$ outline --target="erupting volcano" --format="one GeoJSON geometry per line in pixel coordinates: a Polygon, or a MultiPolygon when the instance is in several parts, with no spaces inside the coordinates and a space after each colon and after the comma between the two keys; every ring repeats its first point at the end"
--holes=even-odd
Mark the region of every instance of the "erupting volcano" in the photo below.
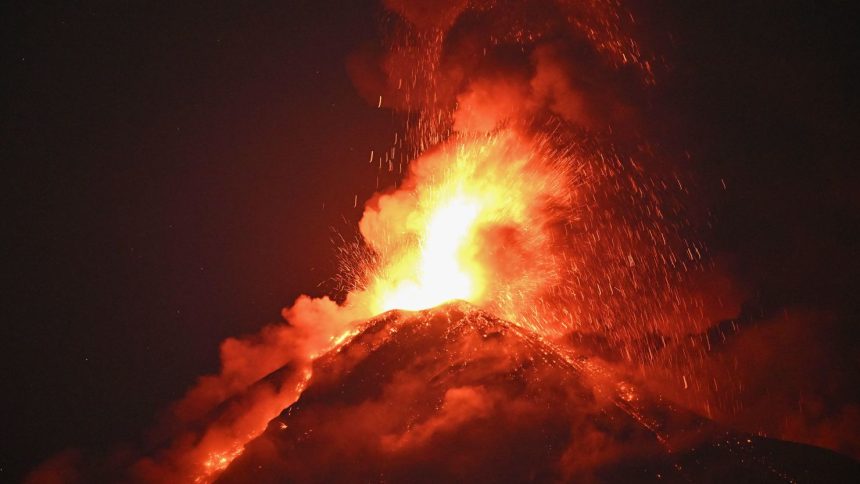
{"type": "Polygon", "coordinates": [[[852,462],[825,451],[719,430],[712,423],[640,392],[636,385],[545,341],[531,331],[506,322],[463,302],[456,302],[419,312],[392,311],[366,322],[356,338],[314,362],[314,376],[299,400],[270,422],[264,434],[247,445],[243,454],[227,469],[217,482],[639,482],[723,482],[734,479],[759,482],[837,480],[858,471],[852,462]]]}
{"type": "Polygon", "coordinates": [[[285,322],[222,345],[222,373],[202,378],[171,410],[142,456],[118,458],[83,472],[91,478],[157,482],[634,482],[808,481],[860,476],[856,462],[831,451],[741,431],[719,422],[734,409],[742,388],[727,372],[714,372],[705,359],[732,336],[715,324],[737,311],[708,275],[714,266],[696,232],[710,223],[706,216],[692,217],[689,201],[696,182],[676,156],[662,152],[645,113],[661,62],[634,38],[635,17],[611,0],[385,1],[382,44],[358,49],[347,65],[361,95],[404,123],[388,150],[370,153],[369,165],[387,185],[366,201],[355,239],[341,237],[336,291],[319,299],[304,295],[283,311],[285,322]]]}

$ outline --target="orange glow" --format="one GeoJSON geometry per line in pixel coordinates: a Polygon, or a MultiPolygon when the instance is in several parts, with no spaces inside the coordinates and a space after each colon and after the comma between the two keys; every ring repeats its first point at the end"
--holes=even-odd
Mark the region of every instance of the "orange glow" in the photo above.
{"type": "MultiPolygon", "coordinates": [[[[354,271],[367,271],[370,276],[368,286],[351,294],[342,309],[329,300],[299,300],[286,316],[295,325],[311,324],[316,339],[304,348],[310,360],[347,342],[359,332],[353,323],[392,309],[421,310],[459,299],[494,309],[508,317],[514,300],[535,300],[537,293],[557,282],[558,274],[553,269],[552,226],[559,221],[557,210],[567,214],[573,198],[568,175],[571,160],[547,147],[545,139],[506,129],[490,135],[455,138],[415,159],[400,189],[380,196],[369,202],[360,226],[364,239],[380,258],[366,261],[354,271]]],[[[236,419],[224,427],[213,425],[197,444],[195,482],[210,482],[243,453],[245,444],[266,429],[266,424],[300,395],[311,374],[307,368],[295,386],[258,399],[236,419]]]]}
{"type": "Polygon", "coordinates": [[[306,368],[300,374],[298,382],[293,387],[287,386],[269,398],[259,398],[253,406],[232,419],[226,418],[227,422],[219,422],[212,426],[198,443],[197,450],[191,455],[201,455],[202,465],[197,464],[191,459],[191,471],[194,475],[193,482],[203,484],[211,482],[237,458],[243,453],[245,444],[262,434],[269,422],[301,395],[311,376],[310,368],[306,368]]]}
{"type": "Polygon", "coordinates": [[[552,271],[533,271],[550,255],[546,205],[551,200],[558,206],[570,199],[565,172],[552,165],[552,157],[533,140],[512,130],[505,130],[496,134],[456,140],[415,160],[403,188],[391,194],[380,196],[375,208],[369,208],[361,224],[362,232],[368,242],[381,256],[381,265],[376,269],[369,290],[371,315],[391,309],[419,310],[433,307],[454,299],[466,300],[475,304],[488,304],[509,292],[511,284],[545,285],[552,277],[552,271]],[[511,240],[517,241],[515,250],[510,250],[511,240]],[[504,252],[520,254],[516,260],[504,252]]]}
{"type": "MultiPolygon", "coordinates": [[[[221,452],[212,452],[204,463],[205,474],[198,476],[195,480],[195,482],[210,482],[213,475],[222,471],[237,457],[243,452],[244,448],[237,444],[234,448],[229,451],[221,452]]],[[[249,437],[249,440],[254,437],[255,435],[249,437]]]]}
{"type": "Polygon", "coordinates": [[[431,213],[425,231],[425,236],[419,245],[418,251],[400,262],[401,266],[394,270],[407,276],[393,287],[382,294],[380,302],[382,311],[393,309],[417,310],[432,307],[444,302],[455,299],[473,300],[479,293],[479,284],[472,263],[463,256],[471,238],[481,209],[479,202],[470,200],[458,194],[431,213]]]}

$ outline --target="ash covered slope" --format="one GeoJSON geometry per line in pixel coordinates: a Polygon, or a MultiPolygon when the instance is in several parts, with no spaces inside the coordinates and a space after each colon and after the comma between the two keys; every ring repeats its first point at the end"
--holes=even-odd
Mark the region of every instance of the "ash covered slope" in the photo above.
{"type": "Polygon", "coordinates": [[[636,391],[582,360],[576,360],[520,328],[461,302],[417,313],[391,312],[369,321],[361,333],[345,345],[317,360],[310,384],[299,400],[271,422],[263,435],[251,442],[218,482],[488,482],[564,481],[635,482],[648,481],[711,482],[737,478],[744,482],[826,481],[860,475],[855,462],[824,450],[760,438],[730,435],[715,429],[709,422],[637,395],[636,391]]]}

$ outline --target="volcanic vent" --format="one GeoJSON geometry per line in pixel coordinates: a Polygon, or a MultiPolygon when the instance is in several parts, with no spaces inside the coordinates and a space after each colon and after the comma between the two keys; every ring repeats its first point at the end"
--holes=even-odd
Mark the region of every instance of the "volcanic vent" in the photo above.
{"type": "Polygon", "coordinates": [[[860,475],[854,462],[821,449],[721,431],[709,422],[639,393],[638,389],[602,368],[544,341],[535,333],[497,318],[463,301],[419,312],[390,311],[365,323],[358,335],[314,362],[313,376],[301,397],[270,422],[264,434],[247,444],[243,453],[226,470],[217,482],[556,482],[560,481],[637,482],[659,480],[674,482],[723,482],[733,478],[763,482],[826,480],[860,475]]]}

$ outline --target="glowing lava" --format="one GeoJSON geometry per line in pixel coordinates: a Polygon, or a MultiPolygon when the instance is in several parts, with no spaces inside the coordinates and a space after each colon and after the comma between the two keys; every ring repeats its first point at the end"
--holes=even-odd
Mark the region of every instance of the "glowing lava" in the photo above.
{"type": "Polygon", "coordinates": [[[369,207],[360,225],[363,237],[380,258],[369,264],[373,277],[368,289],[370,315],[394,309],[418,310],[430,308],[455,299],[465,300],[475,304],[496,303],[500,297],[551,284],[553,275],[547,258],[552,257],[550,230],[555,215],[548,208],[568,205],[571,200],[566,171],[556,166],[563,155],[542,148],[533,138],[510,129],[495,134],[455,140],[415,160],[401,189],[378,197],[369,207]]]}
{"type": "Polygon", "coordinates": [[[479,283],[463,257],[464,250],[472,236],[481,207],[479,203],[459,195],[434,211],[427,225],[425,238],[421,241],[415,277],[401,281],[393,290],[382,296],[382,311],[393,309],[417,310],[432,307],[444,302],[456,299],[472,300],[478,295],[479,283]]]}

